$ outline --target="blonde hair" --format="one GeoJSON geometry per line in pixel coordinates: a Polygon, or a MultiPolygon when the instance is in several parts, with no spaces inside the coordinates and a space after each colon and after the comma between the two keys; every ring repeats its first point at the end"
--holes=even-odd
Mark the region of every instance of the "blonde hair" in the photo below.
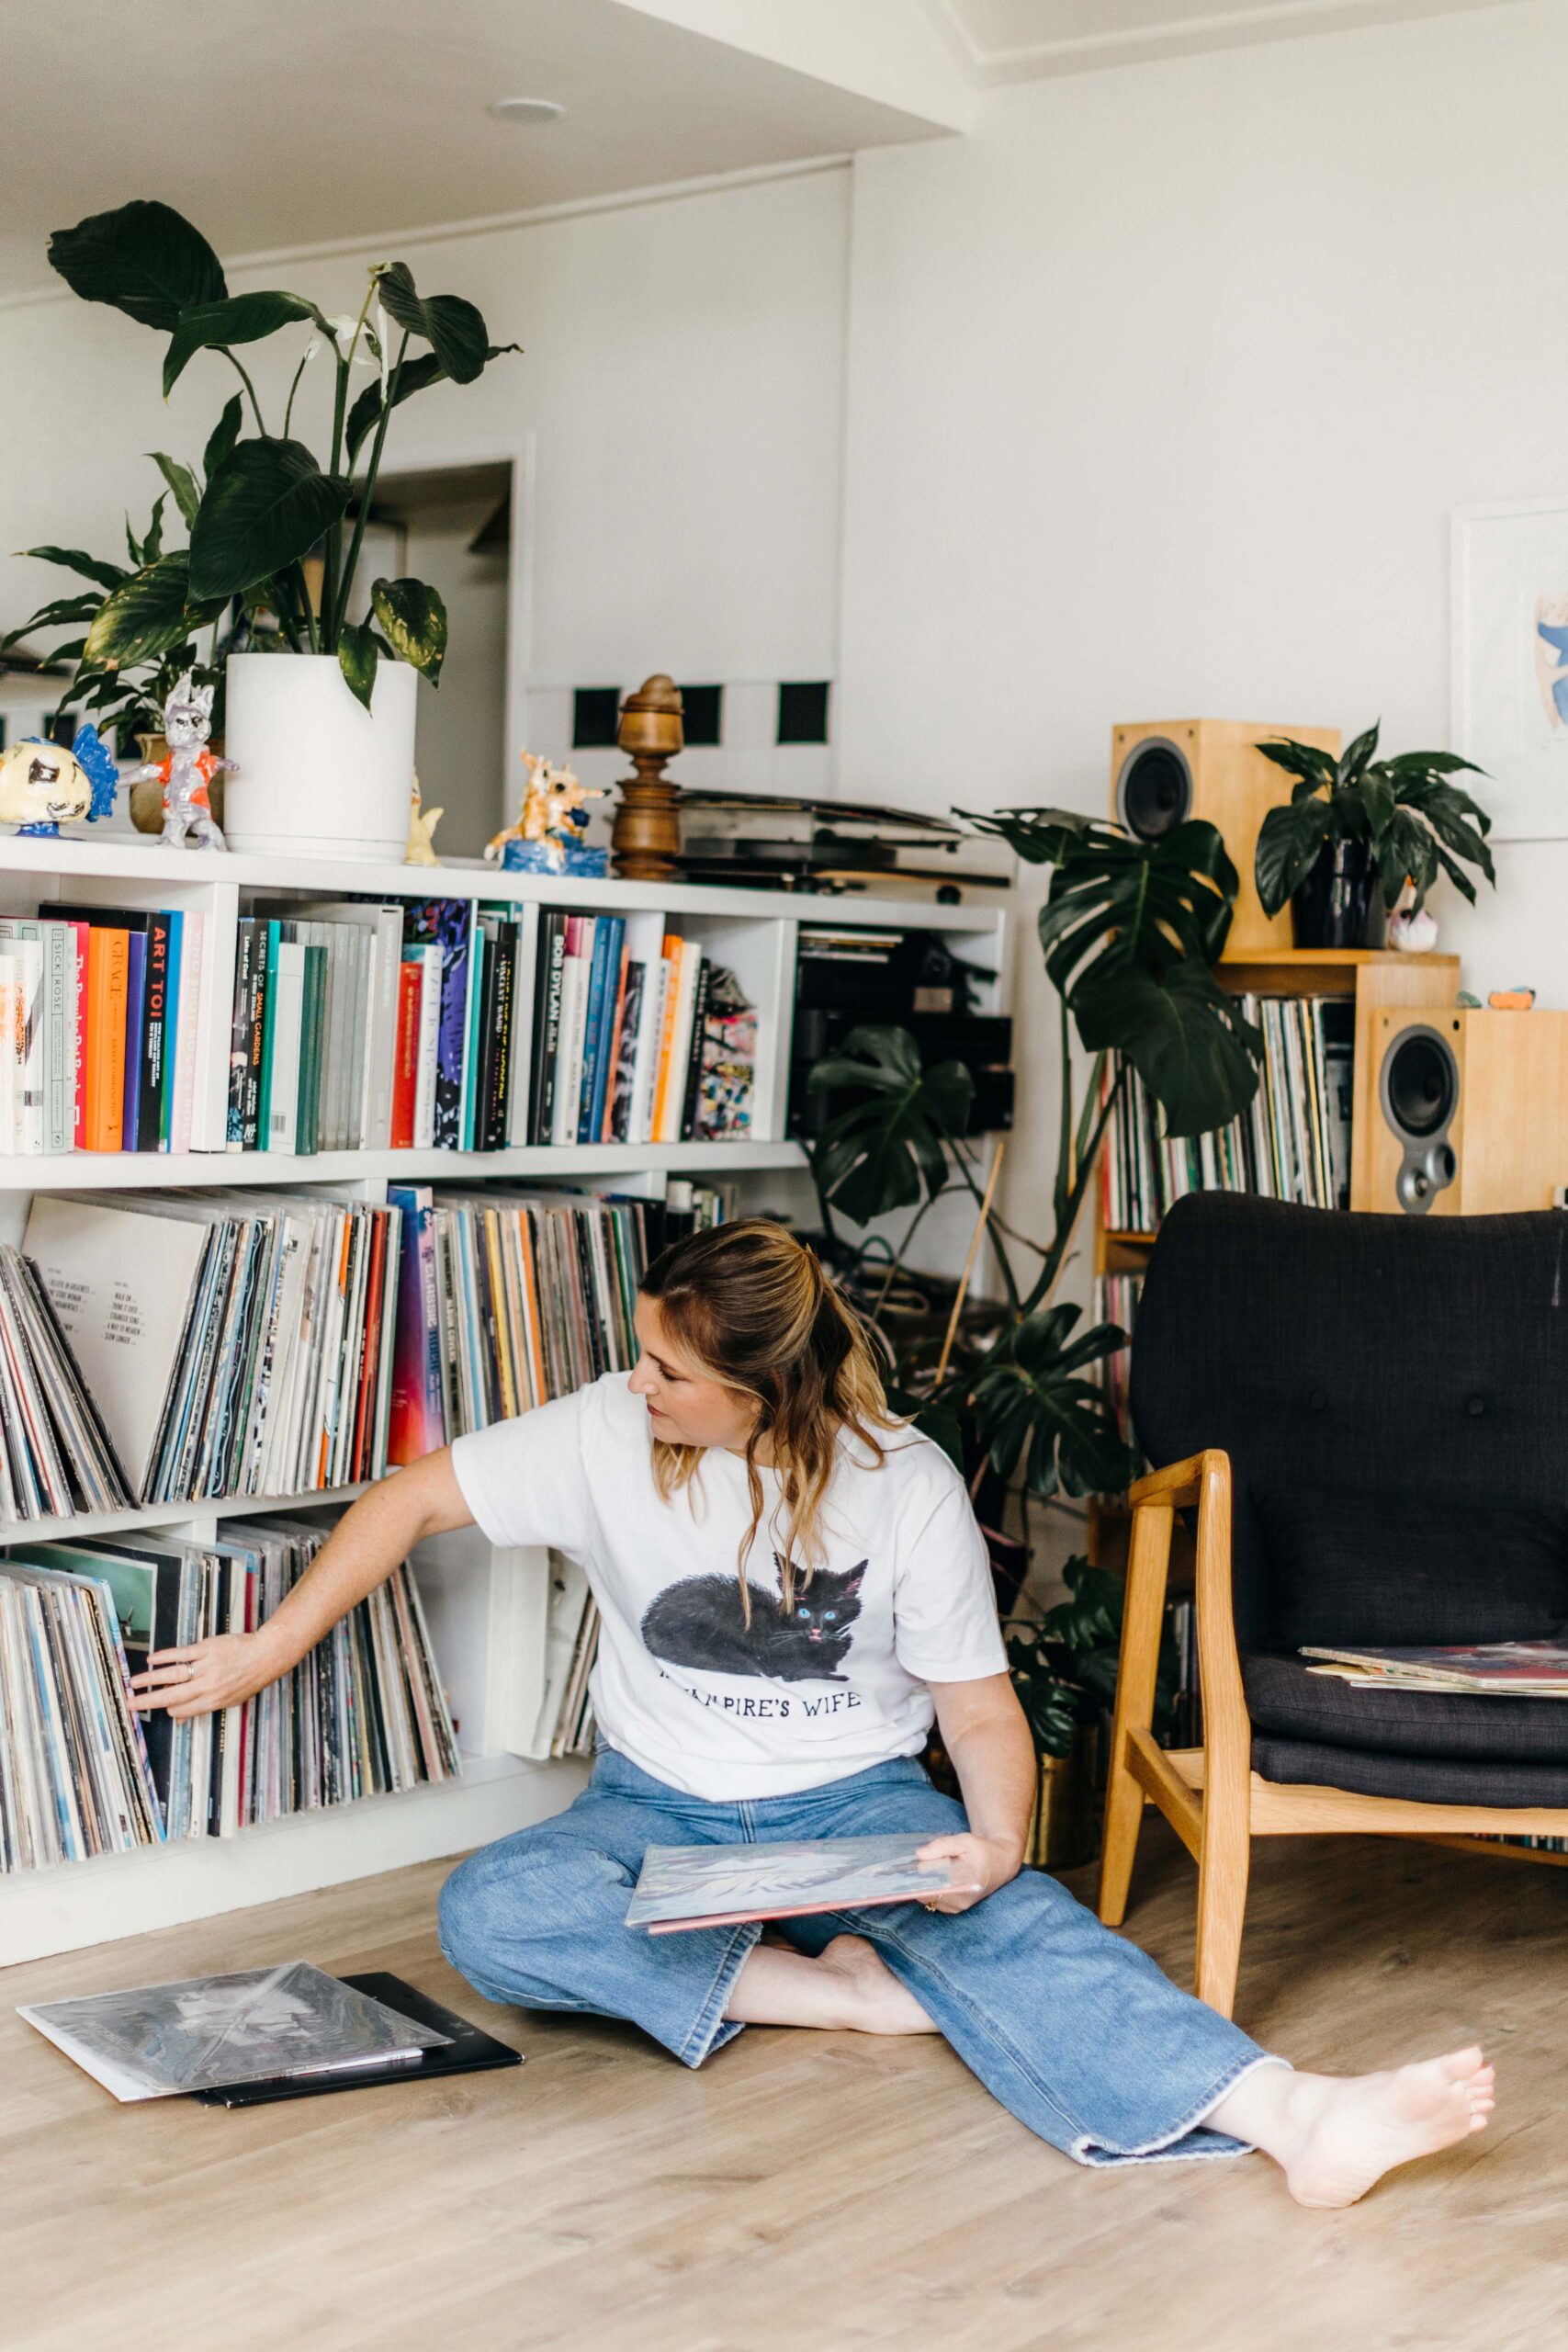
{"type": "MultiPolygon", "coordinates": [[[[765,1440],[780,1485],[773,1521],[785,1612],[793,1607],[797,1577],[803,1585],[825,1555],[820,1517],[842,1434],[860,1441],[879,1466],[886,1452],[877,1433],[904,1427],[886,1404],[875,1341],[863,1318],[825,1273],[814,1251],[779,1223],[752,1216],[694,1234],[667,1249],[649,1268],[640,1288],[658,1306],[666,1330],[706,1376],[753,1399],[758,1409],[743,1454],[752,1518],[738,1549],[738,1572],[749,1617],[746,1565],[767,1506],[757,1454],[765,1440]]],[[[653,1465],[657,1488],[667,1502],[697,1478],[705,1449],[654,1441],[653,1465]]]]}

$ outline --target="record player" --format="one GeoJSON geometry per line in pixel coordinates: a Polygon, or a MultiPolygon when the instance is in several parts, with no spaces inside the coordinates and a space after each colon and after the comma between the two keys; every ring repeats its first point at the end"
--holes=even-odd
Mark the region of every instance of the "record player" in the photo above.
{"type": "Polygon", "coordinates": [[[690,881],[831,895],[932,897],[942,903],[958,903],[967,891],[1006,889],[1013,880],[1010,859],[994,842],[975,837],[949,820],[874,804],[759,794],[687,789],[682,794],[682,843],[679,867],[690,881]]]}

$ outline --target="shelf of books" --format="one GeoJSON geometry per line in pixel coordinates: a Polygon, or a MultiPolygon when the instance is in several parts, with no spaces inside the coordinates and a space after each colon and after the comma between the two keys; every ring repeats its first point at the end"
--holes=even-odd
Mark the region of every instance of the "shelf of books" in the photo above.
{"type": "MultiPolygon", "coordinates": [[[[593,1735],[588,1688],[598,1624],[580,1567],[543,1552],[496,1552],[472,1529],[429,1543],[288,1677],[239,1708],[189,1724],[131,1713],[125,1686],[149,1648],[263,1622],[363,1485],[444,1443],[632,1363],[632,1310],[641,1269],[668,1238],[740,1208],[790,1205],[805,1159],[786,1131],[798,909],[776,892],[520,876],[470,863],[423,868],[191,854],[98,838],[0,841],[0,1965],[461,1850],[558,1810],[580,1785],[593,1735]]],[[[999,972],[1003,909],[854,900],[854,925],[933,932],[999,972]]]]}
{"type": "MultiPolygon", "coordinates": [[[[1225,1128],[1179,1141],[1163,1135],[1156,1107],[1134,1072],[1126,1074],[1107,1134],[1097,1184],[1093,1261],[1095,1318],[1134,1332],[1143,1280],[1162,1217],[1177,1198],[1196,1190],[1240,1191],[1307,1205],[1349,1211],[1359,1188],[1356,1146],[1357,1074],[1375,1012],[1401,1004],[1452,1004],[1458,987],[1458,958],[1387,950],[1263,950],[1214,967],[1264,1039],[1260,1085],[1247,1112],[1225,1128]]],[[[1115,1498],[1091,1502],[1089,1533],[1092,1557],[1118,1568],[1125,1556],[1126,1513],[1115,1498]]],[[[1130,1349],[1107,1361],[1103,1378],[1124,1435],[1132,1436],[1127,1408],[1130,1349]]]]}

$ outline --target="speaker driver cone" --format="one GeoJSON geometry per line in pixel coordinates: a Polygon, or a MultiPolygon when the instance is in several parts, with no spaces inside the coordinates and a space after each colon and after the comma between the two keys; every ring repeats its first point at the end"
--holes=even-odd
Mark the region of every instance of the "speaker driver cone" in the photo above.
{"type": "Polygon", "coordinates": [[[1150,737],[1134,745],[1126,756],[1117,779],[1116,806],[1119,821],[1140,841],[1150,842],[1162,838],[1191,815],[1194,797],[1193,775],[1188,759],[1176,744],[1165,738],[1150,737]]]}
{"type": "Polygon", "coordinates": [[[1438,1193],[1454,1182],[1458,1166],[1448,1135],[1460,1104],[1460,1070],[1452,1047],[1438,1030],[1424,1023],[1404,1029],[1389,1043],[1380,1075],[1380,1099],[1384,1118],[1402,1147],[1402,1165],[1395,1182],[1395,1196],[1406,1214],[1426,1214],[1438,1193]]]}

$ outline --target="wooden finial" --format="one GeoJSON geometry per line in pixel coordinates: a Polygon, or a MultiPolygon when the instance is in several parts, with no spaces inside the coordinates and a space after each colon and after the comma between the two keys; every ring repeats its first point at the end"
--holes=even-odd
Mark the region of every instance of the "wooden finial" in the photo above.
{"type": "Polygon", "coordinates": [[[679,785],[665,778],[663,769],[683,749],[682,698],[671,677],[655,673],[624,703],[618,736],[619,746],[631,755],[635,775],[620,783],[621,800],[612,830],[615,872],[624,877],[662,881],[676,872],[680,852],[679,785]]]}

